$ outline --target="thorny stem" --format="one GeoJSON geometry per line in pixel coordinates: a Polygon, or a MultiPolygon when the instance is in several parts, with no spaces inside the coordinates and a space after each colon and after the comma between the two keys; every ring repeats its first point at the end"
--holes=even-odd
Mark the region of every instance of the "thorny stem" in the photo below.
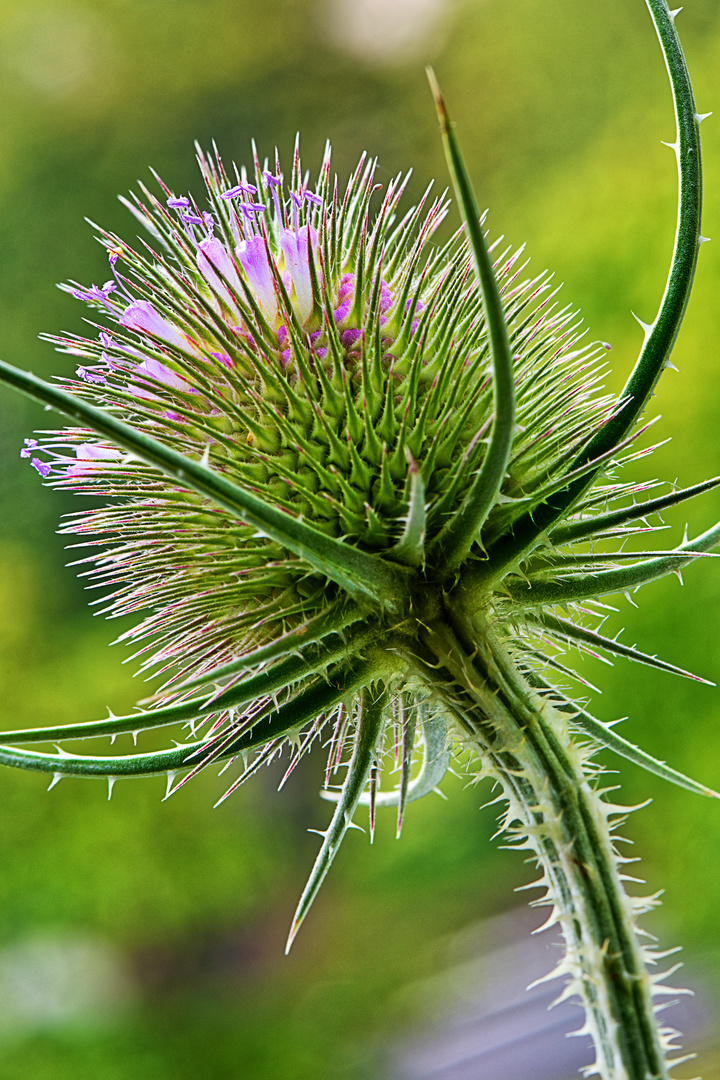
{"type": "Polygon", "coordinates": [[[647,906],[628,897],[622,884],[618,857],[611,844],[609,816],[618,810],[603,802],[589,782],[589,771],[578,748],[573,745],[564,718],[526,682],[518,668],[487,626],[478,640],[477,627],[452,617],[429,626],[423,643],[447,675],[444,685],[440,673],[434,687],[482,759],[483,773],[501,784],[508,806],[504,824],[516,838],[518,847],[533,851],[543,872],[541,882],[565,937],[567,954],[557,973],[569,975],[572,989],[582,997],[587,1013],[586,1030],[594,1039],[598,1069],[605,1080],[668,1080],[663,1041],[655,1020],[650,979],[634,925],[637,908],[647,906]]]}

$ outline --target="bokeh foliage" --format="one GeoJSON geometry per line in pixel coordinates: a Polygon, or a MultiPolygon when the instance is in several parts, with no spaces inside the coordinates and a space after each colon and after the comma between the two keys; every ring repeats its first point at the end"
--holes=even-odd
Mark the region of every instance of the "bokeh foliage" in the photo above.
{"type": "MultiPolygon", "coordinates": [[[[0,4],[0,252],[0,354],[43,375],[70,372],[69,362],[36,339],[39,332],[79,331],[82,308],[53,287],[59,280],[104,281],[107,266],[82,216],[133,237],[133,223],[115,200],[153,165],[177,192],[199,188],[191,144],[216,139],[226,159],[245,160],[252,135],[265,154],[277,143],[286,156],[298,129],[306,162],[315,163],[328,136],[342,177],[365,148],[379,156],[386,177],[413,164],[412,197],[434,176],[447,183],[422,61],[432,58],[452,107],[491,230],[528,245],[535,273],[549,265],[586,316],[592,337],[610,341],[619,387],[642,340],[630,312],[651,319],[664,282],[675,216],[675,163],[659,140],[673,138],[670,99],[659,53],[643,3],[548,0],[458,0],[447,8],[443,34],[402,63],[382,66],[331,44],[322,0],[3,0],[0,4]]],[[[378,1075],[373,1048],[404,1012],[392,994],[403,983],[433,970],[444,934],[505,904],[526,871],[517,859],[492,848],[493,811],[477,812],[490,793],[447,780],[448,800],[413,804],[399,845],[390,819],[381,822],[373,849],[358,834],[348,844],[289,960],[281,960],[283,935],[316,844],[305,828],[322,826],[329,810],[315,798],[321,780],[311,765],[277,797],[270,774],[213,812],[221,782],[209,775],[163,804],[161,781],[118,784],[109,805],[103,784],[65,781],[46,796],[42,777],[5,773],[0,804],[0,945],[40,932],[87,930],[115,942],[128,957],[140,990],[136,1007],[106,1028],[76,1027],[0,1037],[0,1073],[9,1080],[86,1076],[271,1080],[378,1075]]],[[[23,436],[45,423],[41,411],[6,393],[0,399],[0,718],[6,727],[120,712],[144,693],[107,643],[124,627],[92,618],[54,530],[73,498],[47,492],[17,453],[23,436]]],[[[655,921],[668,945],[682,940],[720,982],[717,911],[720,906],[720,814],[715,806],[628,768],[620,769],[626,801],[656,800],[628,825],[650,885],[666,887],[667,909],[655,921]]],[[[697,285],[674,359],[655,400],[664,420],[656,432],[673,440],[634,468],[688,485],[720,471],[717,305],[720,253],[712,243],[702,250],[697,285]]],[[[720,769],[720,692],[625,664],[611,669],[585,661],[582,672],[606,691],[596,709],[604,719],[630,714],[624,735],[716,788],[720,769]]],[[[720,577],[709,562],[643,591],[637,612],[620,598],[626,640],[720,682],[716,621],[720,577]]],[[[702,111],[719,108],[720,12],[714,0],[694,0],[679,23],[702,111]]],[[[706,173],[705,234],[720,238],[720,124],[712,119],[703,126],[706,173]]],[[[679,540],[687,516],[695,533],[720,517],[720,499],[668,516],[679,540]]]]}

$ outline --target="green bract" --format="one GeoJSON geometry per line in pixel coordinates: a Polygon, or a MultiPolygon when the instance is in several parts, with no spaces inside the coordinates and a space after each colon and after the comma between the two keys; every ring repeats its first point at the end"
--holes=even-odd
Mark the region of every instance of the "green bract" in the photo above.
{"type": "Polygon", "coordinates": [[[361,801],[370,805],[371,830],[377,805],[397,805],[399,828],[407,802],[437,787],[455,744],[473,752],[508,804],[502,823],[518,846],[533,851],[568,950],[560,969],[584,1002],[600,1075],[615,1080],[667,1077],[673,1034],[656,1023],[652,998],[665,988],[645,968],[659,956],[638,943],[634,918],[654,902],[627,897],[612,827],[627,811],[604,800],[592,754],[601,745],[694,792],[716,794],[655,760],[582,710],[546,679],[571,674],[554,659],[553,642],[621,656],[686,676],[680,669],[602,635],[600,597],[636,588],[706,555],[720,539],[720,525],[671,551],[626,552],[624,543],[648,517],[718,484],[720,479],[638,501],[642,488],[615,475],[633,456],[638,420],[666,363],[686,307],[700,241],[700,124],[680,48],[665,0],[648,0],[671,76],[678,123],[681,215],[667,290],[621,397],[600,391],[607,346],[586,341],[575,312],[559,298],[548,274],[529,275],[521,252],[488,243],[442,97],[432,81],[464,227],[442,246],[432,238],[448,209],[444,197],[399,210],[405,182],[399,177],[375,200],[374,166],[363,159],[344,191],[332,178],[329,150],[311,189],[296,153],[287,182],[278,162],[227,176],[219,157],[199,156],[208,204],[163,190],[162,200],[147,191],[128,205],[150,236],[137,247],[101,231],[114,276],[102,287],[70,289],[100,312],[97,338],[60,338],[59,346],[82,360],[77,379],[59,389],[2,364],[2,379],[81,425],[27,441],[23,453],[50,483],[107,498],[108,506],[73,515],[65,529],[92,549],[84,561],[94,582],[112,587],[109,611],[145,613],[132,633],[146,669],[171,673],[148,707],[124,717],[3,734],[3,742],[42,742],[187,724],[192,739],[164,752],[102,757],[1,748],[2,763],[64,775],[123,777],[168,771],[168,791],[211,763],[228,760],[235,770],[228,792],[289,747],[289,771],[314,741],[328,744],[326,796],[337,804],[293,923],[297,933],[361,801]],[[411,780],[415,746],[422,746],[422,767],[411,780]],[[382,769],[394,757],[398,781],[382,769]]]}

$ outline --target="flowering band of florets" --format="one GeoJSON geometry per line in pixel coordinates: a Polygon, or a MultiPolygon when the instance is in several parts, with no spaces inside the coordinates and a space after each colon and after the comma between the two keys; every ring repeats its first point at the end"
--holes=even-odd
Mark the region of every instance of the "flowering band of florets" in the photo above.
{"type": "MultiPolygon", "coordinates": [[[[330,333],[350,368],[359,360],[358,344],[367,307],[368,280],[358,282],[351,258],[341,274],[327,274],[328,209],[336,225],[338,213],[337,189],[328,207],[328,168],[323,169],[324,196],[299,183],[284,199],[282,172],[258,171],[258,184],[252,184],[245,178],[228,188],[219,161],[211,167],[202,159],[206,180],[211,190],[214,211],[199,211],[189,197],[166,194],[165,209],[150,195],[153,213],[172,240],[175,251],[181,246],[184,274],[192,267],[197,275],[192,283],[193,299],[206,309],[195,314],[212,315],[215,326],[188,324],[187,311],[179,313],[142,273],[142,258],[115,237],[103,235],[113,275],[103,286],[71,287],[72,296],[106,312],[120,329],[99,331],[100,350],[91,342],[61,340],[67,350],[99,363],[78,365],[75,373],[85,384],[99,386],[136,400],[158,401],[166,394],[198,395],[195,376],[201,372],[213,380],[209,362],[238,370],[238,354],[244,362],[270,352],[283,369],[290,365],[300,337],[311,363],[326,361],[330,333]],[[206,334],[220,326],[221,351],[210,349],[206,334]],[[255,201],[259,185],[270,195],[267,203],[255,201]],[[135,275],[133,280],[117,272],[118,261],[135,275]],[[317,227],[321,222],[324,228],[323,244],[317,227]],[[228,339],[236,347],[227,351],[228,339]]],[[[34,456],[32,463],[45,479],[75,476],[79,471],[51,444],[46,447],[49,462],[34,456]]],[[[396,299],[388,283],[380,274],[376,311],[380,328],[387,324],[396,299]]],[[[395,314],[396,334],[412,306],[406,337],[415,334],[424,303],[404,296],[402,312],[395,314]]],[[[428,238],[445,215],[446,207],[435,203],[426,222],[425,233],[428,238]]],[[[368,181],[371,170],[361,164],[354,178],[361,194],[373,191],[368,181]]],[[[385,217],[398,200],[405,184],[394,182],[384,206],[385,217]]],[[[176,408],[164,411],[164,419],[182,419],[176,408]]],[[[86,461],[86,442],[75,450],[86,461]]],[[[297,379],[298,371],[286,370],[289,381],[297,379]]],[[[156,237],[157,230],[146,216],[146,223],[156,237]]],[[[389,347],[394,339],[383,337],[383,347],[389,347]]]]}

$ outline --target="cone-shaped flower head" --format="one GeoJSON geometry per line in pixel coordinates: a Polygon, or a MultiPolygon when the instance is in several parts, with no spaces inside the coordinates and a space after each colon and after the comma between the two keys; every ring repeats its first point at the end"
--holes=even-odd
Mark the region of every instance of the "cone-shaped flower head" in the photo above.
{"type": "MultiPolygon", "coordinates": [[[[114,276],[103,286],[70,290],[102,314],[98,337],[53,339],[82,362],[69,391],[117,414],[133,425],[335,540],[435,580],[448,570],[444,538],[463,510],[487,456],[495,407],[487,322],[463,229],[439,245],[434,238],[449,204],[426,191],[419,204],[397,215],[408,177],[394,179],[383,196],[376,195],[373,163],[362,159],[343,194],[332,176],[327,152],[314,190],[308,187],[296,152],[288,185],[278,163],[229,180],[219,158],[198,157],[208,196],[207,210],[164,189],[161,200],[145,190],[131,207],[150,235],[135,248],[112,234],[102,234],[114,276]]],[[[358,618],[338,585],[266,535],[82,428],[51,434],[22,451],[49,483],[109,499],[107,506],[74,514],[65,530],[92,544],[89,572],[95,582],[112,587],[109,611],[144,615],[126,638],[139,644],[144,668],[168,672],[168,687],[258,653],[327,619],[326,633],[358,618]]],[[[505,477],[466,556],[469,564],[486,565],[486,549],[545,496],[591,432],[611,415],[613,403],[597,393],[605,347],[583,344],[575,312],[558,304],[547,273],[528,280],[519,252],[491,248],[513,355],[517,427],[505,477]]],[[[251,709],[217,709],[225,741],[253,719],[251,709]]],[[[486,600],[495,616],[515,625],[519,609],[502,586],[486,600]]]]}
{"type": "MultiPolygon", "coordinates": [[[[297,155],[288,187],[278,165],[230,183],[219,160],[199,158],[210,201],[202,211],[187,197],[145,195],[134,207],[151,237],[136,250],[115,236],[103,234],[114,276],[105,286],[71,291],[100,311],[104,324],[97,339],[61,338],[57,344],[82,359],[71,392],[116,411],[133,424],[334,537],[401,563],[419,564],[463,501],[486,452],[493,406],[485,317],[466,242],[460,233],[439,247],[432,237],[448,211],[445,198],[423,200],[395,220],[406,181],[394,180],[372,214],[374,166],[362,159],[343,195],[331,180],[329,153],[314,191],[304,186],[297,155]]],[[[221,663],[324,610],[337,591],[282,549],[195,495],[172,487],[147,467],[77,429],[45,438],[32,463],[53,483],[114,500],[107,508],[76,514],[67,531],[108,539],[112,554],[94,554],[95,577],[114,586],[113,612],[149,611],[130,638],[157,642],[145,665],[177,665],[186,676],[221,663]]],[[[494,254],[515,351],[519,425],[511,467],[487,530],[496,535],[588,431],[606,416],[611,402],[595,395],[601,346],[580,346],[575,314],[555,304],[547,275],[522,280],[517,251],[494,254]]]]}

